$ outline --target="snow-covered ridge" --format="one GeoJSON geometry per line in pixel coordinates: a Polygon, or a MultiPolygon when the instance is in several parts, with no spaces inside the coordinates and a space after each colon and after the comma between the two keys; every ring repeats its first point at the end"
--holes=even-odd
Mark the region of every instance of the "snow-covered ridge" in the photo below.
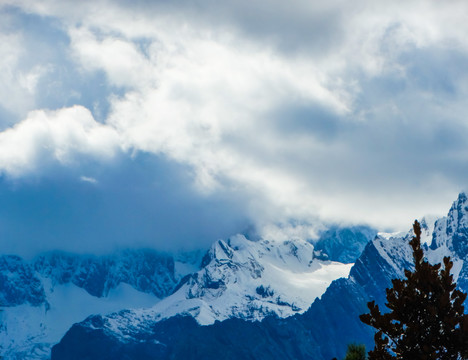
{"type": "MultiPolygon", "coordinates": [[[[452,269],[452,273],[460,288],[464,289],[468,289],[468,196],[464,193],[460,193],[456,201],[454,201],[446,217],[437,219],[433,217],[425,217],[420,220],[421,228],[421,242],[425,249],[425,256],[430,263],[443,263],[443,258],[448,256],[454,264],[452,269]]],[[[410,239],[414,236],[412,228],[407,233],[391,234],[384,236],[381,233],[373,243],[379,250],[380,255],[388,262],[395,271],[398,276],[403,276],[402,268],[406,262],[412,263],[412,253],[409,244],[410,239]]]]}
{"type": "Polygon", "coordinates": [[[75,323],[81,321],[91,314],[105,314],[113,312],[117,312],[130,307],[136,308],[150,307],[160,300],[155,296],[137,291],[128,284],[121,284],[108,292],[107,297],[96,297],[91,295],[83,289],[71,283],[52,286],[47,279],[42,279],[45,284],[45,293],[47,302],[38,306],[32,306],[28,304],[2,308],[0,312],[0,354],[5,360],[16,359],[28,360],[49,359],[51,347],[59,341],[70,327],[75,323]]]}
{"type": "MultiPolygon", "coordinates": [[[[70,254],[62,252],[52,252],[43,254],[30,261],[26,261],[17,256],[11,255],[0,256],[0,278],[2,285],[0,289],[0,306],[14,306],[26,303],[37,306],[47,301],[44,288],[43,279],[49,279],[52,286],[71,283],[85,290],[92,296],[101,297],[107,296],[111,290],[116,288],[122,283],[127,284],[139,291],[152,294],[159,298],[163,298],[169,295],[183,276],[199,267],[189,263],[182,263],[172,256],[149,249],[141,249],[139,250],[125,250],[111,255],[99,256],[70,254]]],[[[201,259],[190,259],[196,262],[201,259]]]]}
{"type": "Polygon", "coordinates": [[[46,297],[43,285],[41,280],[31,265],[23,261],[23,259],[18,256],[10,255],[0,256],[0,306],[13,306],[27,303],[36,306],[42,304],[46,301],[46,297]]]}
{"type": "MultiPolygon", "coordinates": [[[[378,233],[377,237],[372,242],[379,255],[387,264],[388,269],[391,269],[392,273],[391,278],[404,277],[404,269],[411,269],[413,266],[413,259],[412,250],[409,243],[414,234],[413,229],[406,232],[386,233],[378,233]]],[[[431,217],[424,217],[419,220],[421,227],[421,242],[427,253],[428,247],[432,240],[434,224],[438,219],[431,217]]]]}
{"type": "Polygon", "coordinates": [[[145,250],[126,250],[115,255],[96,257],[98,256],[79,256],[53,252],[39,257],[33,263],[36,271],[45,277],[51,279],[53,283],[62,284],[70,282],[84,289],[91,295],[99,297],[107,296],[110,290],[116,288],[120,283],[125,283],[142,292],[154,294],[157,298],[163,298],[170,293],[179,280],[175,275],[174,257],[147,249],[145,250]]]}
{"type": "MultiPolygon", "coordinates": [[[[205,339],[199,334],[211,334],[206,328],[221,332],[244,351],[245,357],[253,356],[249,349],[257,348],[258,344],[238,335],[247,329],[254,339],[261,338],[273,352],[269,358],[292,345],[281,358],[298,358],[295,349],[310,346],[311,353],[303,357],[321,360],[345,356],[335,350],[345,351],[345,344],[355,341],[371,346],[374,333],[359,321],[368,301],[374,300],[383,307],[385,303],[385,288],[391,286],[391,280],[404,275],[404,268],[411,269],[413,262],[409,240],[414,235],[412,231],[400,234],[381,234],[368,244],[350,272],[350,276],[333,281],[324,294],[316,300],[305,314],[278,321],[271,319],[262,323],[228,321],[214,324],[213,327],[191,326],[189,331],[167,336],[177,323],[187,324],[187,317],[158,321],[175,313],[193,316],[201,324],[209,324],[216,318],[233,316],[254,320],[271,311],[281,316],[280,312],[301,313],[292,308],[291,303],[300,308],[299,302],[295,302],[295,294],[301,294],[298,278],[304,274],[310,282],[322,269],[329,270],[331,263],[321,263],[315,255],[312,244],[297,242],[272,243],[265,240],[250,242],[241,236],[218,242],[213,246],[204,262],[204,268],[185,279],[181,286],[174,294],[147,310],[125,311],[104,316],[91,317],[71,329],[55,349],[55,359],[60,360],[77,351],[76,341],[98,337],[103,345],[98,342],[88,346],[83,353],[99,354],[106,343],[125,351],[131,357],[147,351],[159,351],[161,358],[170,359],[175,348],[191,339],[197,339],[200,344],[192,342],[189,350],[213,359],[211,348],[225,348],[226,341],[212,336],[205,339]],[[281,328],[281,334],[289,334],[283,338],[274,330],[270,326],[281,328]],[[287,271],[286,282],[281,277],[281,271],[287,271]],[[275,301],[278,294],[281,302],[275,301]]],[[[433,263],[440,263],[444,256],[450,256],[454,264],[452,271],[460,289],[468,291],[468,236],[467,227],[468,211],[466,195],[461,193],[446,217],[437,221],[421,220],[425,256],[433,263]]]]}
{"type": "Polygon", "coordinates": [[[81,321],[91,314],[106,314],[130,308],[149,308],[171,293],[183,276],[198,269],[201,258],[201,252],[183,253],[174,256],[147,249],[125,250],[111,255],[101,256],[80,255],[57,252],[43,254],[29,261],[13,255],[0,255],[0,355],[7,359],[50,359],[50,349],[64,334],[73,323],[81,321]]]}
{"type": "MultiPolygon", "coordinates": [[[[425,257],[432,263],[443,263],[443,258],[449,256],[454,264],[452,271],[455,280],[462,289],[468,289],[468,199],[466,193],[460,193],[457,199],[452,205],[446,217],[436,219],[432,217],[428,217],[420,219],[421,229],[421,242],[425,249],[425,257]]],[[[403,276],[403,268],[410,268],[413,261],[412,257],[412,253],[409,242],[414,233],[412,229],[405,233],[385,234],[379,233],[377,237],[373,242],[380,255],[390,266],[397,277],[403,276]]]]}
{"type": "Polygon", "coordinates": [[[0,349],[0,354],[9,359],[20,353],[22,358],[31,352],[31,359],[45,359],[50,348],[74,322],[78,322],[93,314],[102,314],[114,332],[125,337],[130,327],[141,330],[151,319],[151,323],[178,315],[189,315],[204,325],[234,317],[250,320],[259,320],[268,315],[283,317],[301,313],[307,310],[316,297],[323,293],[332,280],[347,275],[352,265],[324,260],[323,252],[316,252],[313,244],[304,240],[277,242],[262,239],[255,241],[248,240],[242,235],[236,235],[229,239],[216,241],[202,259],[202,251],[170,255],[151,250],[126,250],[112,255],[100,256],[68,254],[61,252],[53,252],[41,255],[28,262],[16,256],[0,256],[0,278],[5,286],[0,287],[0,304],[3,308],[0,349]]]}
{"type": "Polygon", "coordinates": [[[446,249],[461,258],[465,258],[468,254],[468,199],[466,193],[461,193],[458,198],[453,204],[447,216],[447,217],[441,219],[436,222],[431,247],[433,249],[441,247],[448,248],[446,249]]]}
{"type": "Polygon", "coordinates": [[[286,317],[306,311],[315,299],[324,292],[333,279],[347,276],[352,265],[320,260],[314,256],[314,246],[308,242],[297,240],[278,243],[265,240],[251,241],[240,235],[232,237],[226,241],[220,240],[213,245],[203,260],[204,267],[196,273],[187,276],[176,291],[150,309],[142,311],[138,310],[126,312],[121,317],[115,316],[108,319],[114,330],[125,329],[129,323],[142,324],[149,318],[154,321],[178,315],[192,315],[202,326],[233,317],[249,320],[260,320],[269,315],[286,317]]]}

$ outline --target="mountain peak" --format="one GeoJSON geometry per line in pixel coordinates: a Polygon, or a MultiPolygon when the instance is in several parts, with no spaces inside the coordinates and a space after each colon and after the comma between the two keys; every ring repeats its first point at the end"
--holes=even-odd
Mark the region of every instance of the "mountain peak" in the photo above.
{"type": "Polygon", "coordinates": [[[460,192],[458,196],[457,202],[466,202],[468,198],[467,193],[463,191],[464,192],[460,192]]]}
{"type": "Polygon", "coordinates": [[[468,227],[468,198],[466,192],[461,192],[456,201],[454,201],[446,217],[439,219],[435,224],[434,234],[431,249],[441,248],[445,248],[450,251],[456,256],[462,259],[468,255],[467,243],[468,227]]]}
{"type": "MultiPolygon", "coordinates": [[[[315,299],[322,294],[334,278],[348,275],[351,264],[343,264],[320,260],[314,257],[314,246],[309,242],[302,240],[274,241],[263,239],[252,241],[241,235],[235,235],[226,240],[219,240],[214,243],[203,259],[202,267],[199,271],[184,278],[172,295],[166,298],[144,313],[156,319],[167,319],[179,314],[192,316],[202,325],[212,324],[217,320],[221,321],[234,317],[252,321],[262,319],[266,316],[273,314],[282,318],[306,311],[315,299]]],[[[130,314],[139,319],[145,316],[130,314]]]]}

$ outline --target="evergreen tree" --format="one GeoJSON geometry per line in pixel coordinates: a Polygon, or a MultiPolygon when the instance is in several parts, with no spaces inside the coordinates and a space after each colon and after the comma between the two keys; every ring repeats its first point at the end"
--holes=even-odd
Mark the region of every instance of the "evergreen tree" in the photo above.
{"type": "Polygon", "coordinates": [[[413,227],[415,235],[410,242],[412,248],[415,267],[413,271],[405,270],[405,278],[392,280],[393,287],[386,290],[387,296],[386,306],[390,311],[383,314],[373,300],[367,304],[371,313],[360,315],[360,320],[376,329],[374,350],[369,352],[369,360],[392,360],[396,359],[413,360],[429,360],[468,359],[468,315],[464,314],[464,308],[463,304],[467,295],[456,289],[456,285],[450,272],[453,264],[448,256],[443,259],[445,269],[441,269],[441,264],[432,265],[425,260],[420,241],[421,231],[419,224],[416,220],[413,227]]]}
{"type": "MultiPolygon", "coordinates": [[[[367,360],[365,345],[352,343],[348,345],[347,350],[346,356],[345,356],[344,360],[367,360]]],[[[333,358],[332,360],[337,360],[337,358],[333,358]]]]}
{"type": "Polygon", "coordinates": [[[345,356],[344,360],[365,360],[367,359],[365,345],[359,344],[361,345],[355,344],[349,344],[347,350],[346,356],[345,356]]]}

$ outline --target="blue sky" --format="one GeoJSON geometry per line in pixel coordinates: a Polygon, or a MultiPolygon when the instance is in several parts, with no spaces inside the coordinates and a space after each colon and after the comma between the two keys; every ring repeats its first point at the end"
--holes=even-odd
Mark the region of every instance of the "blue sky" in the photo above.
{"type": "Polygon", "coordinates": [[[297,1],[292,4],[279,1],[97,1],[3,1],[0,7],[0,185],[0,245],[2,251],[23,253],[58,248],[73,251],[106,251],[114,247],[145,246],[168,249],[205,246],[220,237],[252,229],[269,238],[313,237],[329,223],[368,224],[383,230],[406,230],[414,218],[427,214],[444,215],[457,194],[466,188],[468,169],[468,122],[466,118],[468,80],[467,4],[463,1],[397,1],[385,4],[372,1],[297,1]]]}

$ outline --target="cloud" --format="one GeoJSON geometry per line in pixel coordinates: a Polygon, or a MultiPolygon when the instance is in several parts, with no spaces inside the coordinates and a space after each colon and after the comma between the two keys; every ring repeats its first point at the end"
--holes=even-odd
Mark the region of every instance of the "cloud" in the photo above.
{"type": "MultiPolygon", "coordinates": [[[[61,34],[63,47],[45,66],[43,62],[19,69],[9,65],[13,74],[24,74],[21,88],[34,90],[37,109],[52,107],[37,95],[45,85],[41,80],[56,76],[63,83],[57,89],[71,89],[77,95],[51,110],[37,110],[13,127],[0,133],[0,170],[17,177],[36,172],[47,162],[62,164],[69,168],[82,166],[85,158],[107,161],[122,153],[129,157],[150,154],[184,166],[202,196],[217,196],[221,193],[233,194],[246,201],[242,212],[266,234],[286,233],[313,234],[315,230],[308,225],[321,221],[350,223],[367,222],[379,227],[406,228],[409,220],[425,213],[443,213],[450,202],[466,184],[467,134],[466,118],[468,43],[463,35],[468,26],[463,16],[467,6],[465,2],[410,1],[380,4],[370,1],[349,2],[339,1],[322,2],[298,1],[294,7],[279,1],[259,2],[234,1],[148,2],[102,1],[71,3],[50,0],[38,3],[27,1],[14,2],[19,12],[33,14],[61,34]],[[68,79],[58,70],[62,65],[72,76],[68,79]],[[302,224],[295,230],[289,229],[291,224],[302,224]]],[[[23,48],[3,33],[12,48],[10,63],[15,65],[23,48]]]]}
{"type": "Polygon", "coordinates": [[[0,133],[0,169],[3,173],[16,177],[33,172],[39,172],[52,161],[67,166],[73,165],[79,156],[86,156],[104,161],[112,159],[118,150],[119,142],[118,134],[110,127],[97,123],[92,116],[89,110],[80,106],[51,111],[38,110],[30,113],[26,119],[13,127],[0,133]]]}
{"type": "Polygon", "coordinates": [[[97,184],[98,182],[95,178],[91,177],[84,176],[80,176],[80,179],[81,181],[93,184],[97,184]]]}
{"type": "Polygon", "coordinates": [[[143,87],[154,78],[151,74],[153,70],[149,61],[133,42],[127,41],[118,37],[108,36],[100,40],[88,29],[82,27],[73,29],[69,33],[71,40],[71,46],[75,60],[80,63],[85,70],[91,71],[104,70],[110,83],[118,87],[133,87],[131,88],[143,87]]]}
{"type": "MultiPolygon", "coordinates": [[[[18,63],[19,59],[23,54],[23,49],[17,44],[21,44],[21,36],[16,33],[0,33],[0,41],[2,44],[0,51],[0,66],[2,70],[0,73],[0,107],[11,113],[15,113],[24,108],[32,106],[32,102],[31,94],[34,90],[40,71],[33,71],[26,73],[20,72],[18,68],[18,63]],[[20,81],[16,78],[19,77],[20,81]]],[[[5,121],[1,121],[2,125],[5,126],[5,121]]]]}
{"type": "Polygon", "coordinates": [[[44,174],[40,179],[23,178],[11,179],[0,178],[0,196],[2,203],[0,210],[0,248],[3,253],[15,253],[24,256],[33,256],[39,252],[58,249],[81,253],[105,253],[128,247],[138,248],[143,247],[155,248],[162,251],[172,251],[182,249],[207,249],[216,238],[225,238],[247,227],[249,223],[243,212],[243,199],[236,195],[225,192],[204,196],[192,188],[186,167],[167,161],[162,157],[140,154],[133,158],[123,157],[104,167],[98,163],[89,163],[79,168],[60,168],[51,173],[44,174]],[[96,184],[80,178],[80,171],[86,171],[86,179],[100,179],[96,184]]]}

